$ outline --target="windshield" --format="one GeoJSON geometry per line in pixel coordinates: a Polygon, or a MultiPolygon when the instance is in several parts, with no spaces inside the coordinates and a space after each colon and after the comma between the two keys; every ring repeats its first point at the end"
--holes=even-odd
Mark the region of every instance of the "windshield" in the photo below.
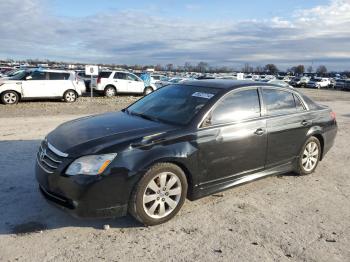
{"type": "Polygon", "coordinates": [[[28,74],[28,72],[26,71],[20,71],[14,75],[10,77],[9,76],[9,80],[24,80],[25,78],[28,74]]]}
{"type": "Polygon", "coordinates": [[[204,105],[218,93],[219,89],[205,87],[178,85],[168,85],[148,95],[127,108],[126,113],[132,114],[152,120],[157,121],[180,125],[184,125],[188,124],[204,105]]]}

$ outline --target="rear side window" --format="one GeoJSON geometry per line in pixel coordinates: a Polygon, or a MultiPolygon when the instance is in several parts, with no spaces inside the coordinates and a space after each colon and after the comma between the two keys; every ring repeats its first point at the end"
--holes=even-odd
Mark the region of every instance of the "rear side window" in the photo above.
{"type": "Polygon", "coordinates": [[[49,77],[49,80],[68,80],[70,76],[70,74],[68,73],[60,73],[54,72],[50,72],[48,73],[49,77]]]}
{"type": "Polygon", "coordinates": [[[111,72],[100,72],[99,75],[100,78],[109,78],[111,74],[111,72]]]}
{"type": "Polygon", "coordinates": [[[271,89],[263,89],[263,98],[267,108],[267,111],[268,115],[278,115],[282,114],[295,113],[296,111],[296,107],[294,98],[292,93],[286,91],[271,89]]]}
{"type": "Polygon", "coordinates": [[[116,72],[114,76],[114,79],[119,79],[126,80],[127,78],[126,74],[125,73],[117,72],[116,72]]]}
{"type": "Polygon", "coordinates": [[[211,124],[215,125],[220,124],[228,123],[236,121],[248,119],[255,118],[260,116],[260,106],[259,97],[257,89],[251,89],[232,93],[225,97],[218,105],[213,111],[211,117],[211,124]]]}

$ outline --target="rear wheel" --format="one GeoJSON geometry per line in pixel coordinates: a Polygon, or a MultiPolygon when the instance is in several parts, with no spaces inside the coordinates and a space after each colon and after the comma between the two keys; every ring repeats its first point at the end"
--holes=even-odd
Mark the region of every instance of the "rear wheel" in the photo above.
{"type": "Polygon", "coordinates": [[[310,137],[306,142],[304,145],[302,150],[299,156],[298,169],[298,173],[301,175],[306,175],[310,174],[314,172],[319,162],[321,154],[321,146],[319,140],[315,137],[310,137]]]}
{"type": "Polygon", "coordinates": [[[152,87],[146,87],[144,90],[144,95],[148,95],[150,93],[154,91],[152,87]]]}
{"type": "Polygon", "coordinates": [[[77,93],[73,90],[69,90],[65,92],[63,97],[64,101],[68,103],[72,103],[76,101],[77,99],[77,93]]]}
{"type": "Polygon", "coordinates": [[[116,96],[116,88],[113,86],[107,86],[104,91],[104,95],[107,97],[111,97],[116,96]]]}
{"type": "Polygon", "coordinates": [[[160,163],[162,164],[157,164],[150,168],[142,178],[136,187],[132,195],[129,207],[129,211],[137,220],[146,225],[155,225],[163,223],[169,220],[176,215],[181,208],[185,200],[187,193],[187,189],[188,187],[186,177],[181,168],[173,164],[167,163],[160,163]]]}
{"type": "Polygon", "coordinates": [[[1,102],[4,104],[9,104],[7,105],[13,104],[17,104],[19,100],[19,96],[16,92],[12,91],[6,91],[1,94],[1,102]]]}

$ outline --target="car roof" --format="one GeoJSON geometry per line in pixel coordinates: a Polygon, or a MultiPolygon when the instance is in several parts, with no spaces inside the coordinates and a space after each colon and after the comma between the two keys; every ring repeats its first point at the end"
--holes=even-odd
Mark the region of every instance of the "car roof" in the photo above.
{"type": "Polygon", "coordinates": [[[183,85],[195,86],[206,87],[216,88],[223,89],[234,89],[243,87],[256,86],[265,86],[267,85],[272,86],[279,87],[283,88],[279,85],[273,84],[265,82],[254,81],[248,80],[239,80],[219,79],[208,79],[206,80],[187,80],[181,83],[183,85]]]}

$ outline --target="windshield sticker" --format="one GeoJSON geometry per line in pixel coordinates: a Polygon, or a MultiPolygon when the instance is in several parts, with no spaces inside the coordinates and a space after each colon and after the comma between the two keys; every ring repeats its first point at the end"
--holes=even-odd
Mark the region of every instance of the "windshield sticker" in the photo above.
{"type": "Polygon", "coordinates": [[[196,92],[192,94],[192,96],[197,97],[208,99],[212,98],[214,95],[215,94],[205,93],[200,92],[196,92]]]}

